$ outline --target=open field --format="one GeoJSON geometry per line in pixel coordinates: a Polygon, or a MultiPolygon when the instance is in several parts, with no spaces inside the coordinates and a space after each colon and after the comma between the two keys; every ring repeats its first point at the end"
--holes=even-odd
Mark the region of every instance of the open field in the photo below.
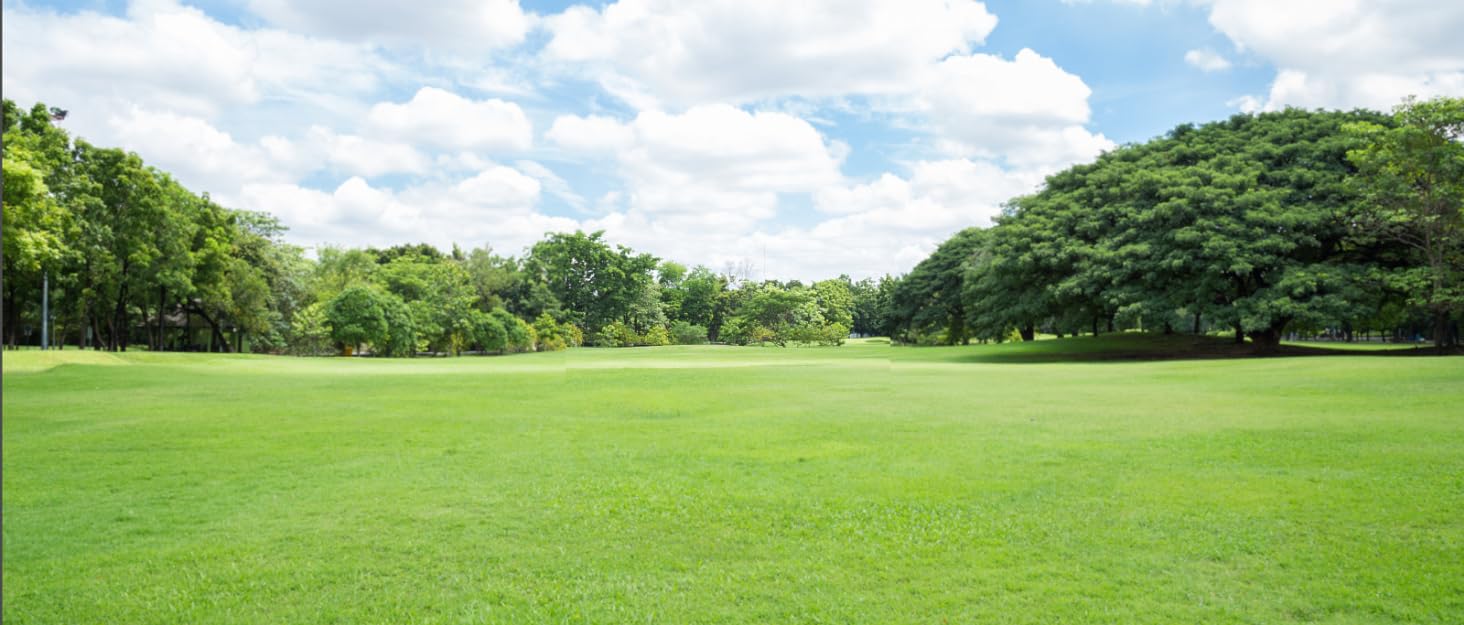
{"type": "Polygon", "coordinates": [[[1464,358],[1345,356],[1290,358],[1092,362],[1095,353],[1172,350],[1166,339],[1116,337],[955,348],[894,348],[871,340],[837,349],[689,347],[574,351],[498,358],[388,360],[128,353],[4,353],[4,619],[5,623],[1461,623],[1464,608],[1464,358]]]}

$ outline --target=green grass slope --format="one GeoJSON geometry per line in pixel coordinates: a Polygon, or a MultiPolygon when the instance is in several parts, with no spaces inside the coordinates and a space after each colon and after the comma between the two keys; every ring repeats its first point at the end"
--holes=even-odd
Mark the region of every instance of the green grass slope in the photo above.
{"type": "MultiPolygon", "coordinates": [[[[497,358],[386,360],[130,353],[82,363],[75,352],[3,354],[4,621],[15,623],[1460,623],[1464,609],[1464,359],[1368,356],[1096,362],[1117,345],[1068,339],[1034,344],[915,349],[865,342],[839,349],[686,347],[566,352],[497,358]]],[[[1175,348],[1127,342],[1120,351],[1175,348]]]]}

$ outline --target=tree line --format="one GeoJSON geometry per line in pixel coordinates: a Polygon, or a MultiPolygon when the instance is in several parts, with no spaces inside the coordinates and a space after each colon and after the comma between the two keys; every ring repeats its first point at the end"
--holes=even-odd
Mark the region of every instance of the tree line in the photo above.
{"type": "Polygon", "coordinates": [[[879,333],[875,301],[890,294],[874,282],[840,278],[812,283],[749,280],[744,272],[687,266],[606,242],[600,232],[551,233],[516,258],[486,248],[441,250],[425,244],[372,248],[325,247],[312,255],[284,241],[285,227],[270,214],[225,208],[122,149],[97,147],[68,135],[43,103],[24,111],[7,99],[4,104],[3,340],[7,346],[40,344],[41,327],[48,327],[52,344],[118,351],[140,346],[153,350],[296,353],[303,355],[362,352],[390,356],[555,350],[579,345],[630,346],[719,342],[737,344],[839,344],[852,332],[879,333]],[[42,291],[49,300],[49,318],[43,323],[42,291]]]}
{"type": "Polygon", "coordinates": [[[4,340],[7,345],[38,344],[40,327],[49,325],[53,342],[89,348],[322,354],[359,351],[386,356],[559,350],[567,347],[687,344],[841,344],[851,333],[916,344],[1035,339],[1039,333],[1063,335],[1131,330],[1228,334],[1272,351],[1287,333],[1366,332],[1429,336],[1443,348],[1456,344],[1464,295],[1461,202],[1464,194],[1464,100],[1407,101],[1392,114],[1288,110],[1178,127],[1153,141],[1121,148],[1049,177],[1040,192],[1010,200],[993,228],[961,230],[906,275],[855,281],[846,276],[814,282],[753,280],[744,269],[690,267],[605,241],[602,233],[551,233],[516,257],[487,248],[439,250],[427,244],[307,250],[284,242],[285,227],[269,214],[230,209],[188,189],[131,153],[74,139],[54,123],[52,109],[4,104],[4,340]],[[41,324],[43,288],[50,294],[50,324],[41,324]]]}
{"type": "Polygon", "coordinates": [[[1263,352],[1275,351],[1285,335],[1337,332],[1349,339],[1365,331],[1400,337],[1427,336],[1445,351],[1457,345],[1464,303],[1464,99],[1406,100],[1393,114],[1291,110],[1236,117],[1199,126],[1185,124],[1150,142],[1118,148],[1089,163],[1050,176],[1040,192],[1010,200],[992,228],[960,231],[902,279],[897,290],[893,336],[909,342],[962,343],[970,341],[1033,340],[1038,333],[1069,335],[1139,328],[1164,332],[1227,333],[1263,352]]]}

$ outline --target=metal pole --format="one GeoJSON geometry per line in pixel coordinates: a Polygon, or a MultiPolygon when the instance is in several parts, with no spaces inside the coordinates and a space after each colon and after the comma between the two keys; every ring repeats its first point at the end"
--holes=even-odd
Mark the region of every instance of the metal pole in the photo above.
{"type": "Polygon", "coordinates": [[[49,293],[48,271],[43,273],[43,299],[42,324],[41,345],[43,351],[49,349],[49,293]]]}

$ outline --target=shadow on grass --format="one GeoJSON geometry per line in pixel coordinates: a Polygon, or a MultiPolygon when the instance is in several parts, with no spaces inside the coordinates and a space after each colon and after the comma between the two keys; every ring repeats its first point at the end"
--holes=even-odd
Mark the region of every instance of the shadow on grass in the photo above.
{"type": "Polygon", "coordinates": [[[1439,353],[1431,347],[1404,346],[1382,349],[1361,349],[1335,348],[1312,345],[1283,344],[1273,352],[1259,354],[1251,343],[1238,344],[1227,338],[1186,335],[1155,335],[1130,333],[1091,337],[1078,337],[982,346],[953,353],[949,360],[956,362],[1003,364],[1081,362],[1196,360],[1314,356],[1361,356],[1384,357],[1433,356],[1439,353]]]}

